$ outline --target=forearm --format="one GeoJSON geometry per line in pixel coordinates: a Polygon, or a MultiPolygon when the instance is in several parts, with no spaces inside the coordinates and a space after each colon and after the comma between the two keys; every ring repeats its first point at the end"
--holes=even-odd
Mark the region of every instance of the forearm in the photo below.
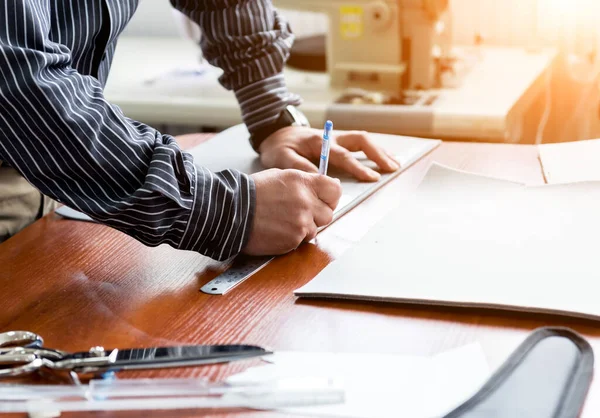
{"type": "Polygon", "coordinates": [[[299,97],[289,92],[285,84],[282,72],[294,38],[288,24],[282,16],[277,13],[270,0],[207,0],[171,0],[171,4],[201,26],[203,32],[201,44],[205,58],[212,64],[221,68],[224,72],[220,80],[224,87],[234,91],[240,104],[243,119],[250,132],[275,121],[283,109],[288,105],[298,105],[302,102],[299,97]]]}
{"type": "MultiPolygon", "coordinates": [[[[8,163],[44,194],[84,212],[99,221],[122,231],[151,246],[166,243],[177,248],[196,251],[214,258],[223,259],[239,252],[246,242],[253,215],[254,186],[250,178],[236,171],[212,173],[195,165],[191,156],[182,151],[171,136],[162,134],[148,126],[124,117],[119,108],[106,101],[99,83],[95,78],[81,75],[69,66],[70,57],[66,49],[44,40],[45,29],[34,24],[42,21],[30,20],[28,43],[19,44],[17,39],[0,36],[0,58],[4,62],[0,68],[0,160],[8,163]]],[[[24,12],[30,11],[25,3],[24,12]]]]}

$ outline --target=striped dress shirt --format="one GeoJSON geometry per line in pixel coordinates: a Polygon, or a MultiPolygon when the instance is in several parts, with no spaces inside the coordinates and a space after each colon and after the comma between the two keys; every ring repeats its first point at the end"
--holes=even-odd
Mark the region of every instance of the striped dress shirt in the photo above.
{"type": "MultiPolygon", "coordinates": [[[[150,246],[166,243],[176,248],[195,251],[219,260],[231,257],[242,249],[249,238],[255,207],[254,182],[248,176],[233,169],[215,173],[195,164],[191,155],[182,151],[171,136],[162,134],[148,125],[129,119],[102,95],[119,35],[135,12],[139,0],[0,0],[0,161],[13,167],[41,192],[133,237],[150,246]]],[[[293,39],[287,23],[276,11],[269,0],[171,0],[172,5],[200,25],[203,34],[201,44],[205,59],[224,70],[220,82],[234,91],[240,104],[244,121],[251,132],[276,119],[284,106],[300,104],[300,99],[287,91],[282,73],[293,39]]]]}

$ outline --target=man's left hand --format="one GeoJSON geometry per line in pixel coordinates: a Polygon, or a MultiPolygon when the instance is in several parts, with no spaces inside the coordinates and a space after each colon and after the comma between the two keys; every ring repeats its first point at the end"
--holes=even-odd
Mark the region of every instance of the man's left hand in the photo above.
{"type": "MultiPolygon", "coordinates": [[[[280,129],[272,134],[261,143],[259,149],[261,161],[265,168],[296,169],[312,173],[317,173],[318,169],[311,161],[318,161],[320,156],[322,141],[322,131],[305,127],[295,127],[291,126],[280,129]]],[[[399,168],[399,164],[385,151],[374,143],[369,137],[368,133],[360,131],[351,131],[335,133],[331,136],[329,164],[337,167],[349,173],[361,181],[376,181],[380,179],[380,174],[364,165],[353,156],[351,152],[363,151],[368,158],[376,163],[383,172],[393,172],[399,168]]]]}

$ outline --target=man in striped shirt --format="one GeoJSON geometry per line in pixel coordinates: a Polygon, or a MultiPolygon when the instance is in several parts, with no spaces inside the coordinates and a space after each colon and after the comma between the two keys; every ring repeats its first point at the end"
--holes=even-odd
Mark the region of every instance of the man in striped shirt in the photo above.
{"type": "MultiPolygon", "coordinates": [[[[287,91],[282,73],[293,39],[290,28],[268,0],[171,0],[172,5],[199,25],[203,33],[201,45],[206,60],[223,69],[222,84],[235,92],[255,148],[268,170],[250,177],[233,169],[215,173],[194,164],[192,157],[179,148],[174,138],[124,116],[119,108],[107,102],[102,93],[118,38],[136,9],[138,0],[0,0],[0,205],[0,242],[48,210],[49,205],[43,194],[68,205],[151,246],[165,243],[180,249],[196,251],[216,259],[226,259],[242,251],[253,255],[285,253],[315,236],[317,227],[330,222],[341,193],[340,182],[318,174],[310,160],[319,156],[320,132],[297,124],[300,99],[287,91]]],[[[362,133],[340,134],[331,150],[331,164],[339,166],[363,180],[376,180],[378,175],[352,158],[349,151],[362,150],[384,170],[394,170],[398,165],[362,133]]]]}

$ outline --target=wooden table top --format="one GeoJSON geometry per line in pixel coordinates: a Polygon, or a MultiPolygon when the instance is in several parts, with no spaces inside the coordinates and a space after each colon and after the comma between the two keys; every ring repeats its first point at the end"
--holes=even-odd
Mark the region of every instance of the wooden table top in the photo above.
{"type": "MultiPolygon", "coordinates": [[[[583,334],[600,351],[600,330],[591,322],[547,316],[466,309],[433,308],[364,302],[309,300],[299,300],[292,292],[306,283],[366,232],[369,224],[381,218],[392,204],[396,204],[415,189],[432,161],[461,169],[532,184],[544,182],[535,146],[470,143],[445,143],[430,155],[320,234],[316,244],[306,244],[294,252],[278,258],[254,276],[222,297],[202,294],[199,288],[218,274],[221,264],[191,252],[178,251],[166,246],[148,248],[117,231],[101,225],[67,220],[52,213],[0,245],[0,292],[3,301],[0,313],[0,331],[26,329],[42,334],[47,346],[70,351],[87,350],[90,346],[122,347],[187,344],[244,343],[263,345],[278,350],[400,353],[407,355],[429,355],[473,342],[481,343],[492,368],[498,367],[511,352],[534,328],[550,325],[568,326],[583,334]]],[[[145,372],[122,372],[121,377],[164,376],[203,376],[219,380],[248,366],[241,362],[224,365],[145,372]]],[[[600,384],[595,383],[588,397],[583,417],[600,416],[600,384]]],[[[184,412],[176,416],[195,416],[194,412],[184,412]]]]}

